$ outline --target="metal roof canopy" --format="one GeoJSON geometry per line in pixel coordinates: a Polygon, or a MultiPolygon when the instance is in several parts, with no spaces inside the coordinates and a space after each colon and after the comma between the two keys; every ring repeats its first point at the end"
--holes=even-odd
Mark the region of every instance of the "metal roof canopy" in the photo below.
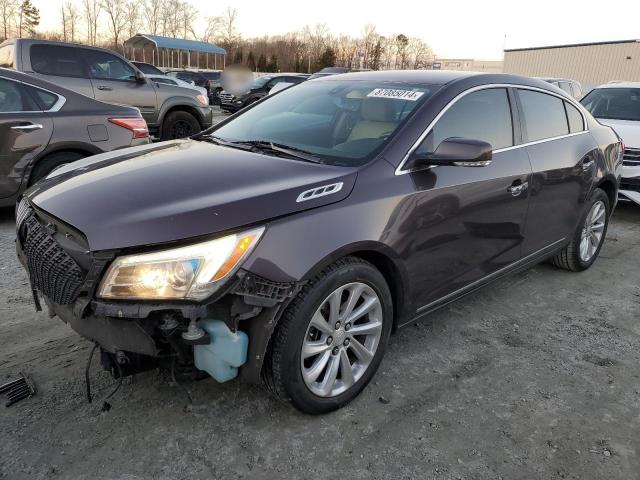
{"type": "Polygon", "coordinates": [[[138,48],[158,48],[187,51],[226,55],[226,50],[213,44],[205,42],[199,41],[175,38],[144,34],[137,34],[124,42],[125,47],[138,48]]]}

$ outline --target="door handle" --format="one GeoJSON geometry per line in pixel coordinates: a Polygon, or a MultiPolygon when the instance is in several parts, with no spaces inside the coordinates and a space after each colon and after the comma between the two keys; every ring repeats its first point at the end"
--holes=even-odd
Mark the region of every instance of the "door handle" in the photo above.
{"type": "Polygon", "coordinates": [[[104,85],[98,85],[97,88],[98,90],[105,91],[112,91],[113,89],[114,88],[104,85]]]}
{"type": "Polygon", "coordinates": [[[528,182],[522,182],[524,183],[520,183],[512,185],[508,188],[508,192],[512,194],[512,196],[517,197],[528,189],[528,182]]]}
{"type": "Polygon", "coordinates": [[[28,124],[26,125],[18,125],[10,127],[13,130],[17,131],[28,132],[44,128],[42,124],[28,124]]]}

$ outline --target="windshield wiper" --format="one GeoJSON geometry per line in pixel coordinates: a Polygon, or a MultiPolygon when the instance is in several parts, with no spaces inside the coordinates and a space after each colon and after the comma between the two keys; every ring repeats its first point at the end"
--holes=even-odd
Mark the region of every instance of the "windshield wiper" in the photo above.
{"type": "Polygon", "coordinates": [[[204,135],[196,139],[200,139],[214,143],[214,144],[247,151],[251,151],[253,147],[249,146],[245,146],[238,142],[232,142],[224,140],[222,138],[214,136],[212,133],[208,135],[204,135]]]}
{"type": "Polygon", "coordinates": [[[308,151],[287,145],[269,141],[257,140],[251,140],[247,141],[238,141],[230,142],[236,145],[245,145],[263,150],[275,152],[291,156],[308,162],[317,163],[324,163],[319,157],[308,151]]]}

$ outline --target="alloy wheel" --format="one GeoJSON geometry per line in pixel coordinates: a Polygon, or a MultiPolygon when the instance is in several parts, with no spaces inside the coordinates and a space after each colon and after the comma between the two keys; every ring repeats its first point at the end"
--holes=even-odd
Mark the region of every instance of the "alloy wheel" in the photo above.
{"type": "Polygon", "coordinates": [[[579,248],[580,259],[585,262],[589,262],[594,256],[602,242],[606,219],[606,208],[603,202],[599,200],[593,204],[586,218],[581,234],[580,249],[579,248]]]}
{"type": "Polygon", "coordinates": [[[316,395],[323,397],[333,397],[347,391],[363,376],[373,360],[381,339],[383,322],[382,307],[379,297],[369,285],[361,282],[354,282],[342,286],[333,291],[321,304],[312,317],[306,331],[301,351],[301,364],[302,376],[307,387],[316,395]]]}

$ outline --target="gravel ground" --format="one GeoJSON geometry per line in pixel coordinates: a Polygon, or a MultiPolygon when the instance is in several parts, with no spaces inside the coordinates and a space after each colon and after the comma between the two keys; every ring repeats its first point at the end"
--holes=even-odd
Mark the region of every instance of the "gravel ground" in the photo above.
{"type": "Polygon", "coordinates": [[[10,408],[0,407],[0,479],[70,478],[153,479],[243,478],[484,479],[640,479],[640,254],[640,208],[620,207],[614,216],[602,256],[591,270],[575,275],[543,265],[501,281],[445,308],[394,336],[375,380],[356,401],[338,412],[313,418],[272,400],[262,389],[234,382],[220,385],[209,379],[188,385],[195,402],[189,407],[185,393],[156,371],[138,375],[113,397],[111,411],[101,412],[102,401],[115,384],[95,363],[92,372],[97,401],[89,405],[84,398],[83,372],[90,345],[60,321],[34,312],[25,275],[14,255],[14,221],[11,211],[0,211],[0,383],[24,369],[31,374],[38,388],[37,395],[10,408]]]}

